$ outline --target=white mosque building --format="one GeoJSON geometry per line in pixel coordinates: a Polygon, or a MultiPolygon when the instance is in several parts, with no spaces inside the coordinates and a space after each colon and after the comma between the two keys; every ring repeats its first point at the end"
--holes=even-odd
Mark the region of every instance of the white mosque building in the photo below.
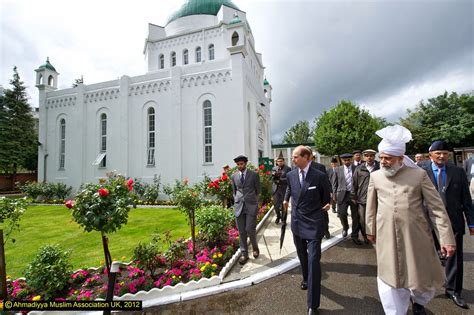
{"type": "Polygon", "coordinates": [[[39,90],[39,148],[38,181],[61,182],[77,188],[84,182],[95,182],[113,170],[130,177],[151,181],[155,175],[160,176],[163,184],[172,183],[176,179],[188,178],[192,183],[201,180],[204,175],[219,176],[225,164],[233,165],[233,158],[241,153],[248,156],[250,162],[257,164],[259,158],[271,155],[270,120],[271,86],[265,78],[262,55],[255,50],[255,42],[246,15],[230,0],[188,0],[169,20],[164,27],[150,24],[144,50],[148,72],[134,77],[124,75],[119,79],[89,85],[81,84],[73,88],[58,90],[58,73],[49,60],[36,70],[36,86],[39,90]]]}

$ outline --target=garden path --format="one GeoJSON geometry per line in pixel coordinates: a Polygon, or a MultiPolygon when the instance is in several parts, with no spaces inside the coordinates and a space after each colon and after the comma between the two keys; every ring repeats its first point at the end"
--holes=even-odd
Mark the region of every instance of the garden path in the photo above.
{"type": "MultiPolygon", "coordinates": [[[[271,215],[266,221],[264,225],[257,234],[257,238],[260,251],[260,256],[255,260],[251,255],[248,262],[242,266],[236,263],[222,282],[228,282],[246,278],[256,273],[264,271],[272,268],[297,257],[296,250],[293,241],[290,224],[290,218],[291,208],[289,210],[285,238],[280,252],[280,245],[281,223],[275,224],[275,214],[273,210],[271,215]]],[[[339,235],[342,231],[342,226],[337,214],[329,210],[329,230],[332,236],[339,235]]],[[[333,239],[328,240],[324,238],[322,244],[333,239]]],[[[349,215],[349,225],[352,223],[349,215]]]]}

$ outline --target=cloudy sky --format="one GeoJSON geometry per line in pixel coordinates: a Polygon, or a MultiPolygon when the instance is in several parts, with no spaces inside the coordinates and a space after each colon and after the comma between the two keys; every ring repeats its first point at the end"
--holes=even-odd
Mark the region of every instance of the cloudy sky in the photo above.
{"type": "MultiPolygon", "coordinates": [[[[267,77],[273,87],[272,120],[272,139],[277,144],[286,130],[299,120],[312,120],[342,99],[352,100],[376,115],[395,121],[420,101],[440,94],[445,91],[470,92],[474,89],[474,8],[473,1],[423,0],[354,0],[350,1],[332,0],[319,1],[271,0],[233,0],[235,4],[245,11],[255,37],[257,51],[262,52],[267,77]]],[[[165,25],[169,15],[181,6],[184,0],[82,1],[46,0],[0,0],[0,84],[8,88],[14,64],[18,67],[20,75],[25,82],[33,107],[38,104],[34,69],[43,64],[47,55],[60,74],[58,87],[67,88],[83,74],[86,84],[115,79],[125,74],[133,76],[143,74],[146,70],[143,49],[149,23],[165,25]]]]}

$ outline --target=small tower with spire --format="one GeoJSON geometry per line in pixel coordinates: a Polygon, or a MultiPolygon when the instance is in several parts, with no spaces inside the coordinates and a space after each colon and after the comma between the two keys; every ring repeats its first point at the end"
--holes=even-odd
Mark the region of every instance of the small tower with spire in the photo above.
{"type": "Polygon", "coordinates": [[[52,91],[57,89],[57,82],[59,74],[50,62],[48,56],[46,62],[46,63],[40,66],[36,70],[36,87],[41,91],[52,91]]]}
{"type": "Polygon", "coordinates": [[[266,77],[265,78],[263,84],[264,89],[264,93],[266,98],[269,103],[272,101],[272,87],[268,81],[266,77]]]}

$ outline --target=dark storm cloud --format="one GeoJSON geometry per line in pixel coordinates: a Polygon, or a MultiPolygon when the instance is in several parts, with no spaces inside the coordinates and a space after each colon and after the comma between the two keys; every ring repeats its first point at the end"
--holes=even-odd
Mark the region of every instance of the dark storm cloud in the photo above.
{"type": "MultiPolygon", "coordinates": [[[[257,48],[262,50],[268,78],[273,87],[272,122],[273,139],[278,141],[285,130],[297,121],[303,119],[312,120],[325,110],[333,106],[341,99],[348,99],[356,102],[393,95],[405,87],[440,78],[447,73],[459,70],[472,74],[473,28],[473,5],[471,1],[323,1],[310,2],[267,2],[258,4],[258,10],[279,23],[268,23],[267,19],[257,20],[256,35],[257,48]]],[[[250,24],[255,24],[249,11],[250,24]]]]}

